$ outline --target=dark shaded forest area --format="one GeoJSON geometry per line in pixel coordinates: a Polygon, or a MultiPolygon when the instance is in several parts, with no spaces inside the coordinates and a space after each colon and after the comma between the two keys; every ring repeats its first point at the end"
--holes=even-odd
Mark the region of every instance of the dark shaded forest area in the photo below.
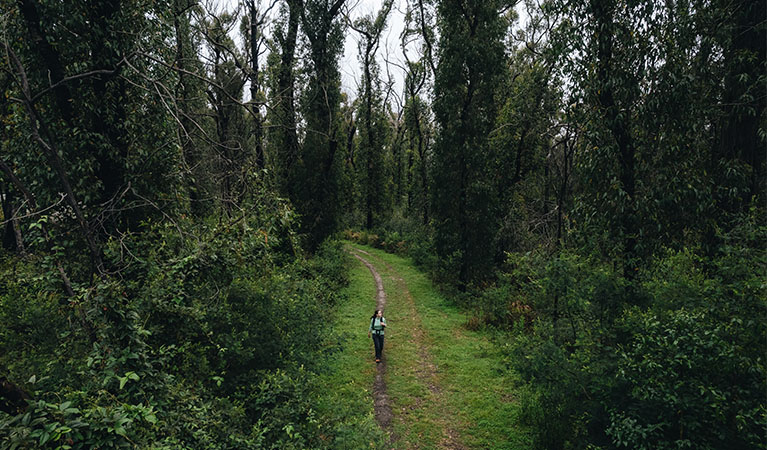
{"type": "Polygon", "coordinates": [[[410,256],[469,317],[466,328],[491,330],[505,354],[504,369],[521,376],[520,399],[535,449],[742,449],[767,447],[766,295],[767,15],[764,1],[732,0],[615,1],[383,0],[365,14],[348,0],[242,0],[225,7],[200,0],[104,1],[0,0],[0,201],[0,448],[105,448],[208,449],[271,448],[364,448],[378,435],[372,420],[346,417],[342,403],[323,416],[314,406],[324,361],[345,344],[330,326],[313,327],[308,320],[331,323],[348,277],[342,237],[410,256]],[[342,89],[340,60],[348,34],[356,36],[360,76],[353,96],[342,89]],[[405,26],[399,38],[400,63],[379,56],[394,13],[403,14],[405,26]]]}

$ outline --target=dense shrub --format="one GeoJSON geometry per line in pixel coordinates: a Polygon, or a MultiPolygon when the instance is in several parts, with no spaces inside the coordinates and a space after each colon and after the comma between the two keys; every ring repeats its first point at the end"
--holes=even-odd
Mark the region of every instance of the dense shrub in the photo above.
{"type": "Polygon", "coordinates": [[[629,285],[606,265],[572,254],[562,253],[555,259],[528,254],[512,255],[499,285],[478,297],[485,322],[510,330],[513,338],[504,340],[509,366],[520,373],[526,383],[524,418],[532,427],[536,448],[609,448],[654,449],[689,448],[714,449],[765,448],[767,421],[764,346],[767,336],[764,319],[767,315],[763,278],[767,265],[763,244],[767,229],[748,220],[721,238],[726,243],[714,257],[702,258],[694,248],[666,252],[651,265],[637,282],[629,285]],[[525,326],[525,317],[508,313],[514,302],[528,304],[536,315],[535,327],[525,326]]]}
{"type": "Polygon", "coordinates": [[[352,230],[346,230],[340,234],[342,238],[361,244],[370,246],[403,256],[409,256],[418,267],[433,273],[438,267],[433,241],[429,233],[423,226],[414,224],[403,219],[391,221],[374,232],[363,230],[358,231],[352,230]]]}
{"type": "Polygon", "coordinates": [[[753,319],[746,323],[741,316],[722,321],[704,310],[690,311],[683,309],[664,313],[634,311],[626,314],[622,327],[632,334],[630,341],[619,350],[617,378],[621,386],[623,403],[609,406],[610,425],[607,431],[617,447],[639,449],[691,448],[708,449],[730,449],[755,448],[763,444],[765,426],[764,383],[765,369],[762,352],[744,347],[752,337],[761,334],[753,319]]]}
{"type": "MultiPolygon", "coordinates": [[[[106,253],[118,273],[98,279],[91,290],[75,286],[77,297],[66,300],[58,294],[52,267],[6,254],[0,262],[0,319],[5,325],[0,328],[0,376],[12,380],[31,397],[30,403],[17,414],[0,413],[0,448],[115,448],[132,447],[174,449],[291,448],[323,447],[319,421],[312,411],[312,397],[318,389],[313,380],[323,352],[329,349],[331,328],[311,325],[328,322],[346,279],[346,258],[338,244],[325,243],[311,259],[303,257],[295,245],[289,214],[287,222],[273,219],[286,216],[261,209],[234,226],[212,221],[197,222],[182,218],[172,222],[144,223],[138,231],[110,244],[106,253]]],[[[334,424],[322,424],[326,433],[334,424]]]]}

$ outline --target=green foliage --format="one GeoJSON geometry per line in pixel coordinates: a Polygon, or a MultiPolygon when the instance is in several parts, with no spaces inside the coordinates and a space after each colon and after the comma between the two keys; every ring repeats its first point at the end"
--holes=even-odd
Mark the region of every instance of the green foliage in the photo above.
{"type": "MultiPolygon", "coordinates": [[[[162,48],[154,46],[167,36],[167,29],[148,17],[165,15],[165,4],[157,4],[148,9],[122,2],[104,2],[94,6],[86,2],[66,2],[31,1],[23,8],[5,6],[4,30],[14,30],[8,41],[26,71],[31,95],[40,95],[37,106],[43,140],[60,150],[67,176],[75,194],[84,207],[98,209],[104,202],[113,202],[116,208],[129,206],[123,192],[128,185],[139,192],[168,196],[177,185],[178,178],[173,175],[178,161],[171,142],[174,136],[173,123],[164,120],[165,112],[160,102],[147,102],[142,87],[141,73],[151,76],[156,69],[147,58],[133,59],[131,71],[120,61],[128,54],[144,52],[151,58],[162,58],[162,48]],[[95,70],[115,72],[80,78],[79,82],[59,82],[64,78],[95,70]],[[142,41],[134,31],[142,29],[149,38],[142,41]]],[[[59,197],[63,182],[50,158],[40,151],[38,143],[29,138],[30,124],[21,105],[4,102],[2,115],[11,114],[14,131],[3,144],[1,158],[9,160],[21,179],[26,180],[40,205],[53,204],[59,197]]],[[[148,213],[147,208],[127,208],[121,215],[105,215],[101,220],[105,230],[112,231],[116,225],[132,224],[148,213]]],[[[19,85],[4,84],[5,94],[21,97],[19,85]]],[[[64,228],[75,225],[71,215],[62,216],[64,228]]],[[[14,73],[18,70],[5,59],[2,64],[14,73]]]]}
{"type": "Polygon", "coordinates": [[[488,137],[494,123],[496,114],[495,93],[502,71],[504,53],[502,41],[508,23],[498,13],[502,1],[472,2],[465,11],[461,2],[445,1],[438,4],[438,21],[440,29],[439,60],[434,84],[435,100],[433,107],[436,121],[440,128],[434,151],[433,180],[438,189],[432,191],[435,238],[435,246],[445,273],[456,274],[458,283],[464,285],[474,280],[485,278],[492,262],[492,241],[495,225],[496,196],[491,183],[486,177],[490,164],[488,137]]]}
{"type": "Polygon", "coordinates": [[[542,58],[536,50],[531,48],[523,48],[515,51],[508,60],[510,68],[496,94],[500,105],[490,137],[490,146],[492,157],[492,178],[498,195],[499,219],[494,237],[496,245],[495,256],[500,261],[505,251],[521,251],[532,247],[540,237],[549,241],[553,236],[554,218],[549,209],[552,195],[560,201],[565,193],[560,183],[567,183],[563,173],[556,173],[554,169],[569,162],[557,157],[558,150],[551,145],[551,133],[558,128],[557,119],[561,101],[556,79],[553,75],[552,63],[542,58]]]}
{"type": "Polygon", "coordinates": [[[610,448],[763,448],[767,411],[761,394],[765,391],[763,343],[767,336],[762,319],[765,315],[763,275],[767,262],[764,250],[756,243],[767,229],[753,221],[753,215],[721,239],[729,243],[716,258],[706,260],[693,250],[671,251],[657,260],[635,288],[626,291],[619,275],[564,254],[555,260],[522,257],[515,261],[515,268],[502,287],[509,297],[487,294],[487,301],[509,302],[506,298],[527,299],[538,319],[535,327],[526,326],[521,317],[506,316],[517,321],[513,343],[507,345],[510,365],[527,380],[526,416],[535,431],[537,448],[588,448],[589,444],[610,448]],[[615,307],[632,303],[626,295],[641,296],[644,307],[615,307]],[[559,312],[551,310],[551,297],[559,298],[559,312]]]}
{"type": "MultiPolygon", "coordinates": [[[[53,367],[58,365],[56,360],[50,360],[47,356],[59,350],[60,336],[50,330],[57,330],[68,335],[67,312],[72,308],[61,301],[60,296],[52,292],[37,288],[31,280],[11,275],[4,276],[0,282],[0,320],[4,324],[0,329],[0,350],[4,357],[24,367],[25,373],[34,374],[46,366],[53,367]],[[57,310],[56,314],[50,313],[57,310]]],[[[33,271],[33,265],[16,261],[6,255],[1,264],[12,273],[27,274],[33,271]]]]}
{"type": "Polygon", "coordinates": [[[557,344],[547,332],[551,332],[551,326],[540,324],[535,328],[536,334],[523,333],[521,326],[511,345],[507,344],[507,360],[527,383],[527,391],[522,398],[522,420],[531,426],[534,448],[562,448],[566,449],[579,448],[587,448],[588,444],[594,442],[594,437],[588,435],[587,425],[598,405],[590,396],[602,386],[592,382],[601,379],[593,377],[601,375],[596,367],[582,367],[579,363],[586,355],[582,352],[572,354],[557,344]]]}
{"type": "Polygon", "coordinates": [[[361,203],[359,208],[364,214],[366,228],[371,229],[380,224],[391,209],[388,204],[389,188],[387,180],[387,160],[384,150],[387,124],[380,83],[380,70],[376,61],[376,52],[379,46],[380,38],[386,26],[386,22],[393,5],[392,0],[386,0],[376,15],[371,14],[357,19],[352,27],[361,34],[361,38],[358,44],[359,58],[363,75],[360,91],[360,96],[357,114],[360,132],[359,147],[355,161],[358,171],[358,185],[360,189],[361,203]]]}
{"type": "Polygon", "coordinates": [[[704,310],[691,311],[680,309],[663,314],[633,311],[627,313],[620,327],[633,337],[619,352],[618,379],[625,390],[623,403],[609,407],[610,423],[607,433],[617,447],[642,449],[687,447],[705,449],[756,448],[763,444],[763,432],[767,423],[767,408],[759,399],[764,391],[764,355],[748,348],[756,337],[764,333],[754,319],[738,316],[725,320],[704,310]]]}
{"type": "Polygon", "coordinates": [[[357,243],[385,250],[390,253],[411,257],[417,266],[429,272],[436,272],[439,266],[432,239],[427,229],[410,219],[395,215],[376,231],[362,231],[345,230],[342,234],[344,239],[357,243]]]}
{"type": "Polygon", "coordinates": [[[318,393],[326,356],[342,351],[347,342],[329,326],[345,299],[346,254],[326,239],[342,227],[367,227],[344,233],[347,239],[414,258],[472,313],[468,328],[496,328],[509,367],[524,378],[523,412],[539,448],[765,448],[765,229],[763,205],[765,186],[765,3],[745,0],[702,2],[526,1],[529,21],[512,35],[513,1],[442,1],[409,2],[402,49],[417,47],[421,60],[407,60],[402,110],[385,103],[375,54],[391,3],[378,15],[357,19],[364,76],[357,101],[342,94],[339,61],[344,41],[345,1],[284,0],[271,35],[264,82],[268,89],[264,143],[260,127],[261,95],[242,105],[244,84],[260,76],[231,36],[237,14],[213,13],[195,1],[175,0],[142,4],[124,1],[0,0],[4,38],[0,61],[0,196],[3,227],[0,257],[0,373],[4,389],[30,394],[31,401],[0,397],[1,448],[360,448],[381,438],[366,409],[318,393]],[[254,165],[254,149],[265,149],[266,167],[254,165]],[[263,184],[266,179],[279,189],[284,201],[263,184]]]}
{"type": "Polygon", "coordinates": [[[341,95],[338,59],[343,47],[343,31],[339,15],[342,2],[329,3],[317,0],[308,0],[303,3],[301,14],[303,30],[307,38],[305,71],[308,77],[300,105],[306,125],[306,134],[297,159],[289,169],[287,181],[290,198],[303,218],[301,231],[307,235],[306,245],[312,252],[328,237],[337,230],[339,219],[339,201],[338,196],[343,164],[341,157],[339,136],[341,95]]]}
{"type": "Polygon", "coordinates": [[[269,223],[277,215],[262,209],[261,219],[250,215],[238,227],[225,224],[208,228],[187,220],[146,225],[144,231],[120,242],[137,258],[123,273],[123,279],[102,280],[92,291],[83,291],[77,302],[61,307],[57,296],[44,295],[23,279],[33,279],[39,266],[21,264],[9,257],[3,265],[2,314],[13,326],[2,329],[0,348],[7,349],[0,362],[10,380],[34,378],[28,391],[35,398],[24,413],[0,417],[0,439],[17,448],[115,448],[152,443],[160,448],[294,448],[321,447],[319,418],[314,413],[311,399],[319,387],[312,383],[329,329],[325,324],[339,298],[338,289],[346,282],[345,259],[339,244],[324,244],[315,259],[308,261],[279,254],[284,242],[292,238],[292,221],[269,223]],[[83,307],[94,334],[90,335],[79,326],[78,308],[83,307]],[[191,241],[186,233],[199,233],[191,241]]]}
{"type": "Polygon", "coordinates": [[[259,437],[269,444],[269,448],[282,449],[298,449],[316,447],[319,434],[319,422],[313,407],[313,393],[318,388],[308,383],[311,379],[302,369],[292,375],[280,370],[266,375],[249,395],[247,403],[256,411],[254,418],[256,419],[254,428],[259,437]]]}
{"type": "Polygon", "coordinates": [[[596,1],[574,5],[568,2],[552,1],[543,9],[564,14],[551,35],[550,53],[567,79],[572,80],[573,120],[583,133],[578,141],[576,200],[576,216],[585,239],[591,238],[602,254],[623,264],[625,277],[631,278],[665,246],[678,250],[693,240],[716,248],[715,231],[733,218],[732,214],[745,212],[764,179],[753,175],[764,171],[764,160],[750,156],[757,147],[757,122],[764,118],[764,102],[750,96],[744,103],[756,107],[748,120],[729,110],[726,97],[751,88],[756,67],[751,65],[739,66],[735,58],[715,58],[713,54],[733,54],[735,46],[748,53],[765,46],[754,40],[757,27],[745,24],[748,5],[716,3],[706,7],[686,2],[660,5],[654,2],[617,3],[596,1]],[[742,79],[747,81],[737,89],[727,74],[732,70],[741,71],[742,79]],[[741,125],[734,138],[729,127],[737,122],[741,125]]]}

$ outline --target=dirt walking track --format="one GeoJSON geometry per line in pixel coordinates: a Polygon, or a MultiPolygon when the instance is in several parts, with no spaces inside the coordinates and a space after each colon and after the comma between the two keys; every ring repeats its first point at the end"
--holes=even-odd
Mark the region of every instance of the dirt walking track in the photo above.
{"type": "MultiPolygon", "coordinates": [[[[383,353],[381,364],[377,364],[377,368],[373,391],[375,416],[377,421],[382,428],[391,433],[391,423],[393,415],[388,396],[384,378],[387,367],[385,353],[383,353]]],[[[386,302],[386,295],[384,290],[382,278],[371,263],[355,253],[351,253],[369,269],[375,280],[377,289],[376,302],[377,306],[376,309],[385,310],[386,302]]]]}
{"type": "MultiPolygon", "coordinates": [[[[383,280],[377,269],[370,261],[375,260],[376,264],[383,265],[391,276],[392,281],[396,284],[396,289],[402,296],[405,302],[398,306],[403,308],[411,320],[410,329],[401,332],[409,332],[416,345],[417,361],[416,373],[419,381],[427,387],[437,402],[443,397],[437,374],[438,368],[433,362],[426,341],[424,330],[412,296],[403,278],[399,276],[392,266],[363,250],[349,247],[347,251],[369,269],[376,283],[376,301],[377,309],[386,311],[386,293],[384,289],[383,280]]],[[[387,370],[386,350],[384,351],[381,363],[377,365],[373,389],[375,417],[380,426],[390,435],[390,444],[394,444],[398,438],[393,431],[393,422],[394,416],[385,381],[387,370]]],[[[442,438],[438,446],[442,449],[466,449],[461,443],[458,431],[445,419],[442,425],[442,438]]],[[[427,407],[419,398],[416,402],[416,408],[427,407]]],[[[408,410],[401,413],[408,414],[408,410]]]]}

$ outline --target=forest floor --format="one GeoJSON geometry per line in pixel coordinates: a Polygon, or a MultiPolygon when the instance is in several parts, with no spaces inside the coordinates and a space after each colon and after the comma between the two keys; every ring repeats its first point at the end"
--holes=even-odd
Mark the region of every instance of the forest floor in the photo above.
{"type": "Polygon", "coordinates": [[[520,449],[529,447],[529,437],[519,420],[520,408],[516,393],[519,389],[517,381],[505,367],[502,354],[487,332],[466,330],[466,316],[437,292],[426,275],[415,269],[409,260],[361,245],[347,243],[347,249],[359,262],[352,269],[349,291],[351,304],[357,309],[366,304],[368,309],[346,312],[347,319],[357,315],[359,331],[353,333],[366,338],[368,320],[374,309],[383,309],[388,322],[382,364],[375,364],[371,339],[366,345],[353,344],[356,360],[347,358],[345,371],[360,373],[355,382],[371,385],[372,405],[376,420],[389,437],[388,447],[398,449],[469,449],[473,448],[520,449]]]}

